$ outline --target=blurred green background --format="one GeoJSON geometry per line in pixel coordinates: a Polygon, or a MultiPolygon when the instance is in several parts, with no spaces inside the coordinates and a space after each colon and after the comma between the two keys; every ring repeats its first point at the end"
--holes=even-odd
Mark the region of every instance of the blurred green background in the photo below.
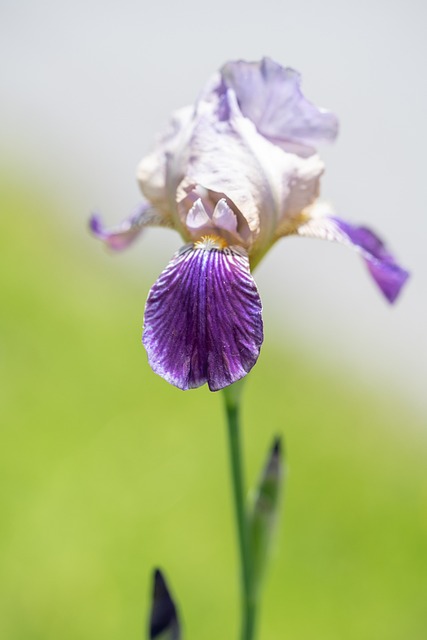
{"type": "MultiPolygon", "coordinates": [[[[178,603],[187,639],[219,640],[237,637],[238,607],[237,563],[221,396],[203,389],[183,394],[150,372],[140,340],[143,305],[151,282],[129,275],[84,232],[66,226],[65,205],[30,186],[10,181],[1,195],[0,238],[2,305],[0,343],[1,444],[0,453],[0,637],[9,640],[110,640],[143,638],[148,613],[152,569],[159,565],[165,572],[178,603]]],[[[254,483],[274,434],[285,434],[289,466],[285,503],[264,596],[259,639],[326,640],[421,640],[427,637],[427,520],[426,435],[421,416],[387,393],[356,382],[348,372],[332,371],[327,362],[314,361],[303,345],[276,341],[274,333],[267,328],[265,347],[245,390],[244,439],[248,481],[254,483]]]]}

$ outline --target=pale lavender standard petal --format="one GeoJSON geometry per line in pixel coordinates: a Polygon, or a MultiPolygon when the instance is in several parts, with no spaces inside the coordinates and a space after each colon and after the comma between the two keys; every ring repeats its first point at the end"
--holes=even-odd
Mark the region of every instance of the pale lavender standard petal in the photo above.
{"type": "Polygon", "coordinates": [[[255,283],[249,271],[249,261],[245,252],[237,247],[218,248],[217,239],[208,237],[197,243],[186,247],[176,254],[150,291],[145,309],[143,343],[147,351],[149,362],[154,371],[172,384],[183,390],[199,387],[207,382],[211,391],[220,390],[245,376],[257,361],[263,339],[262,305],[255,283]]]}
{"type": "MultiPolygon", "coordinates": [[[[209,192],[223,193],[242,215],[250,231],[250,236],[245,246],[254,265],[275,240],[278,225],[285,220],[298,214],[313,203],[318,194],[319,182],[324,167],[317,154],[304,158],[294,154],[288,153],[262,136],[250,120],[242,116],[237,104],[236,97],[231,90],[223,98],[228,110],[228,120],[218,121],[210,114],[199,117],[193,131],[191,142],[192,153],[188,163],[186,177],[177,192],[178,203],[184,202],[192,185],[202,186],[209,192]]],[[[242,226],[239,220],[238,228],[241,238],[245,238],[242,226]]],[[[227,244],[244,244],[238,241],[227,244]]]]}
{"type": "Polygon", "coordinates": [[[333,141],[338,133],[338,120],[334,114],[313,104],[306,99],[300,88],[300,74],[291,68],[285,68],[268,58],[264,58],[259,62],[232,61],[223,66],[221,72],[223,82],[222,90],[230,88],[235,92],[240,109],[243,115],[251,120],[262,135],[287,150],[305,153],[314,150],[320,141],[333,141]],[[308,149],[299,149],[300,144],[308,149]]]}
{"type": "Polygon", "coordinates": [[[97,213],[92,215],[89,221],[89,227],[91,231],[95,236],[106,244],[108,248],[114,251],[120,251],[125,249],[130,246],[146,226],[170,226],[169,221],[149,204],[144,202],[140,204],[130,216],[117,225],[107,228],[103,225],[101,218],[97,213]]]}
{"type": "Polygon", "coordinates": [[[363,226],[352,225],[334,216],[328,217],[314,217],[298,227],[297,234],[303,236],[320,238],[351,246],[360,253],[371,275],[387,300],[392,303],[396,300],[409,275],[408,271],[399,266],[392,254],[387,249],[383,241],[371,230],[363,226]]]}

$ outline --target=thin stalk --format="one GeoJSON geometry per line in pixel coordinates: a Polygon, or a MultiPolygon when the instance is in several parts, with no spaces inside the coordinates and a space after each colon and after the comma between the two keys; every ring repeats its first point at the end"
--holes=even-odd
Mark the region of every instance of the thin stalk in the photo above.
{"type": "Polygon", "coordinates": [[[242,612],[241,640],[254,640],[255,636],[256,610],[256,601],[253,586],[253,576],[248,524],[248,516],[246,508],[246,496],[242,458],[242,453],[240,429],[240,398],[242,387],[242,382],[238,382],[224,390],[225,407],[227,422],[234,505],[240,561],[242,612]]]}

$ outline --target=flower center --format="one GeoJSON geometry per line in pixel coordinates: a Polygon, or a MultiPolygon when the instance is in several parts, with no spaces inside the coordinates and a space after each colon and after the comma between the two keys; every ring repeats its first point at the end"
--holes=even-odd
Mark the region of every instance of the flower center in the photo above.
{"type": "Polygon", "coordinates": [[[226,241],[222,237],[215,235],[205,235],[199,240],[194,243],[194,249],[209,251],[214,250],[223,250],[228,246],[226,241]]]}

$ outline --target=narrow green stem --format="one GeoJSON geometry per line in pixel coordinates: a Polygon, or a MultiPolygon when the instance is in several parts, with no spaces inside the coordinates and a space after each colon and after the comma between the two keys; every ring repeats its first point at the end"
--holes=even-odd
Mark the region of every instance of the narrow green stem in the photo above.
{"type": "Polygon", "coordinates": [[[248,517],[246,509],[246,497],[242,459],[242,453],[240,431],[240,396],[242,388],[242,381],[224,389],[225,407],[228,430],[228,435],[235,515],[236,520],[240,561],[242,607],[242,619],[241,640],[254,640],[255,636],[256,608],[256,602],[252,585],[252,566],[248,525],[248,517]]]}

